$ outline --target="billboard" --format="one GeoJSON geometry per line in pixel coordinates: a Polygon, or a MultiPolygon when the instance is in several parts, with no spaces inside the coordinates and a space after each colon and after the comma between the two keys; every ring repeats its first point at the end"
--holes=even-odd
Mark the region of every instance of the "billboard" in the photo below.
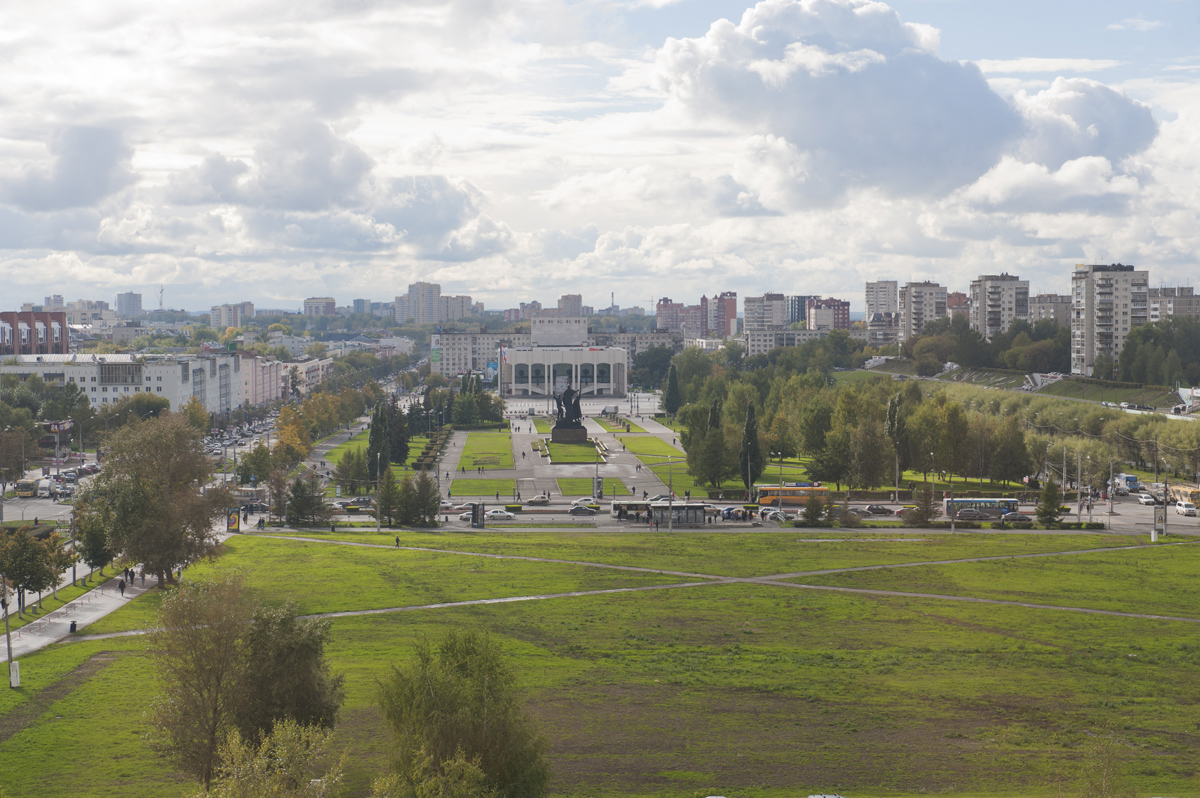
{"type": "Polygon", "coordinates": [[[229,511],[227,523],[227,531],[232,532],[238,532],[240,528],[240,513],[237,509],[229,511]]]}
{"type": "Polygon", "coordinates": [[[497,361],[486,361],[485,378],[489,380],[494,380],[498,369],[498,365],[497,361]]]}
{"type": "Polygon", "coordinates": [[[441,354],[440,335],[435,334],[430,337],[431,345],[431,351],[430,360],[431,364],[440,363],[441,361],[441,354]]]}
{"type": "Polygon", "coordinates": [[[556,376],[554,382],[554,392],[560,394],[565,391],[570,384],[570,376],[556,376]]]}

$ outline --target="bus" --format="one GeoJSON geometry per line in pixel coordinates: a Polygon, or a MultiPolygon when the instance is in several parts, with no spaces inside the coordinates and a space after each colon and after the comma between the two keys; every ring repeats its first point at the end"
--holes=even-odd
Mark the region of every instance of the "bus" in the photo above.
{"type": "Polygon", "coordinates": [[[754,485],[758,495],[758,505],[774,506],[787,505],[802,506],[811,498],[818,498],[825,504],[828,500],[828,488],[823,486],[818,482],[783,483],[782,488],[779,483],[754,485]]]}
{"type": "Polygon", "coordinates": [[[646,522],[649,517],[651,503],[647,501],[628,499],[611,501],[611,516],[616,519],[646,522]]]}
{"type": "Polygon", "coordinates": [[[1171,499],[1175,502],[1186,501],[1200,507],[1200,490],[1194,485],[1184,484],[1170,484],[1171,499]]]}
{"type": "Polygon", "coordinates": [[[16,496],[22,498],[35,498],[37,493],[39,479],[25,479],[19,480],[16,484],[16,496]]]}
{"type": "Polygon", "coordinates": [[[965,508],[973,508],[998,517],[1005,513],[1018,511],[1018,500],[1014,498],[957,498],[951,499],[947,498],[943,500],[943,511],[946,515],[950,516],[965,508]]]}

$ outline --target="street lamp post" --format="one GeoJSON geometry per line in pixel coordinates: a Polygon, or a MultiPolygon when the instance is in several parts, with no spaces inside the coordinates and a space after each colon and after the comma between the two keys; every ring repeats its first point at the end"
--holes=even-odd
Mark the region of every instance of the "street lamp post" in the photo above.
{"type": "Polygon", "coordinates": [[[381,533],[381,518],[382,514],[381,491],[381,464],[382,450],[377,453],[377,478],[376,493],[377,491],[376,502],[377,534],[381,533]]]}

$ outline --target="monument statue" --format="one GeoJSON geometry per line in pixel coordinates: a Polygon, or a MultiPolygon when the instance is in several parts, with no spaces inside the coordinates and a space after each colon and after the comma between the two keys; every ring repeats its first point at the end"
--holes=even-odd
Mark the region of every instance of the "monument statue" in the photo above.
{"type": "Polygon", "coordinates": [[[556,422],[552,430],[552,442],[562,442],[580,443],[587,440],[582,420],[582,413],[580,405],[580,393],[571,387],[569,383],[563,393],[554,395],[556,406],[556,422]]]}

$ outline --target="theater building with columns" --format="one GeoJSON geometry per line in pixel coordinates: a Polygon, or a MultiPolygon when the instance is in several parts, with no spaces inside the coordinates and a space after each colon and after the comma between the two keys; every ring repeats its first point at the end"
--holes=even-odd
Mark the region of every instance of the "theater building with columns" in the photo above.
{"type": "Polygon", "coordinates": [[[560,393],[569,385],[579,392],[582,398],[599,397],[625,397],[627,389],[627,352],[624,348],[589,346],[587,320],[580,317],[563,318],[534,318],[531,322],[530,340],[532,345],[528,347],[504,347],[501,359],[500,387],[502,397],[545,397],[560,393]]]}

